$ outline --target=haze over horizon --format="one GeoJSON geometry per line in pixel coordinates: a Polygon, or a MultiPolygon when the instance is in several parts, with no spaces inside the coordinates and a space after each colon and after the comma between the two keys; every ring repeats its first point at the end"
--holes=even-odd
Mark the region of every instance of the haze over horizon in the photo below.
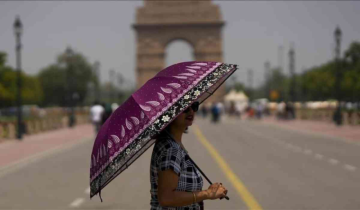
{"type": "MultiPolygon", "coordinates": [[[[143,5],[143,1],[99,2],[19,2],[1,1],[0,6],[0,50],[8,53],[8,64],[15,67],[15,40],[12,26],[16,15],[20,15],[25,30],[22,37],[23,49],[22,53],[23,59],[22,65],[24,72],[28,74],[36,74],[43,68],[55,62],[56,56],[61,53],[69,46],[85,55],[91,63],[97,61],[101,62],[101,82],[109,81],[109,70],[114,69],[124,75],[127,80],[134,83],[135,79],[136,52],[135,32],[130,26],[135,23],[135,16],[136,8],[143,5]]],[[[360,2],[283,2],[215,1],[212,3],[220,5],[223,18],[226,23],[223,32],[223,50],[224,62],[239,64],[240,70],[236,73],[239,81],[247,85],[246,69],[254,69],[254,86],[260,85],[264,78],[264,62],[268,60],[272,66],[277,66],[279,62],[278,55],[279,46],[283,46],[283,69],[288,75],[288,58],[287,54],[290,44],[294,42],[296,53],[296,73],[301,72],[303,68],[319,65],[332,59],[334,42],[333,33],[338,24],[343,32],[342,45],[342,53],[352,41],[360,41],[360,26],[357,22],[360,18],[360,2]]],[[[167,48],[168,56],[165,61],[167,65],[186,60],[192,59],[190,45],[181,41],[177,41],[170,44],[167,48]]]]}

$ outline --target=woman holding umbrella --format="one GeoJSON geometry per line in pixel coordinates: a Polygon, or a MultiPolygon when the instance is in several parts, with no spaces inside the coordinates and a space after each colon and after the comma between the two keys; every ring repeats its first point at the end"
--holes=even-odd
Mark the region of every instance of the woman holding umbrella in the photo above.
{"type": "Polygon", "coordinates": [[[183,134],[187,127],[191,125],[194,119],[194,112],[198,110],[198,106],[216,91],[237,69],[237,65],[214,62],[200,62],[195,61],[175,64],[161,71],[130,96],[110,117],[103,125],[95,140],[91,156],[90,179],[90,198],[97,194],[101,197],[101,190],[128,167],[156,142],[151,163],[151,203],[152,209],[162,209],[171,206],[177,209],[201,209],[201,202],[206,199],[215,199],[224,197],[229,199],[226,195],[227,191],[220,183],[213,184],[192,160],[187,153],[181,142],[183,134]],[[202,191],[203,182],[199,172],[211,185],[208,190],[202,191]]]}
{"type": "Polygon", "coordinates": [[[182,113],[169,125],[165,129],[158,137],[152,155],[150,171],[151,193],[151,210],[163,209],[163,207],[181,207],[175,209],[203,209],[203,200],[210,199],[212,200],[225,197],[228,190],[219,183],[212,184],[207,190],[202,191],[203,181],[198,170],[189,159],[187,151],[182,143],[182,135],[188,127],[192,125],[195,116],[194,112],[198,111],[199,102],[195,102],[182,113]]]}

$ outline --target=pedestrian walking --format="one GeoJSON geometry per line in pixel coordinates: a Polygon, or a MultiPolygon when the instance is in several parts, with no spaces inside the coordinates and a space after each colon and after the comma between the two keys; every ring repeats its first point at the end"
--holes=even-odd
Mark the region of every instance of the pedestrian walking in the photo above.
{"type": "Polygon", "coordinates": [[[108,103],[104,103],[103,105],[104,111],[102,115],[101,124],[103,125],[110,116],[111,116],[112,112],[112,106],[108,103]]]}
{"type": "Polygon", "coordinates": [[[277,104],[277,114],[276,112],[277,119],[284,119],[285,117],[285,103],[283,102],[281,102],[277,104]]]}
{"type": "Polygon", "coordinates": [[[255,109],[257,119],[262,119],[263,114],[264,110],[264,107],[262,103],[260,102],[258,102],[256,106],[256,111],[255,109]]]}
{"type": "Polygon", "coordinates": [[[241,105],[238,101],[235,105],[235,116],[236,116],[240,119],[241,119],[242,109],[241,105]]]}
{"type": "Polygon", "coordinates": [[[102,105],[97,101],[95,101],[90,109],[91,120],[93,124],[95,129],[95,131],[96,135],[99,131],[102,124],[102,116],[104,112],[104,109],[102,105]]]}
{"type": "Polygon", "coordinates": [[[221,119],[222,114],[226,113],[225,112],[225,109],[224,104],[220,101],[219,102],[218,101],[216,105],[218,108],[218,112],[219,110],[218,116],[219,114],[218,118],[218,121],[222,120],[221,119]]]}
{"type": "Polygon", "coordinates": [[[216,103],[213,103],[212,108],[211,106],[212,120],[213,123],[217,123],[219,121],[220,113],[219,107],[218,107],[216,103]]]}
{"type": "Polygon", "coordinates": [[[115,102],[111,104],[111,108],[112,112],[116,112],[114,111],[119,107],[118,103],[115,102]]]}
{"type": "Polygon", "coordinates": [[[208,109],[206,105],[202,105],[201,108],[202,117],[205,118],[207,117],[208,109]]]}

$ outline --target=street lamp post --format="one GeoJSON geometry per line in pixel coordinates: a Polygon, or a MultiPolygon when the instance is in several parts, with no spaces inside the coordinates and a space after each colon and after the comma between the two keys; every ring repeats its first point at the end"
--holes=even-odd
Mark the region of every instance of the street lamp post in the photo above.
{"type": "Polygon", "coordinates": [[[75,105],[74,103],[76,99],[76,94],[78,93],[74,93],[74,87],[72,71],[73,71],[72,61],[72,57],[74,54],[73,50],[69,47],[68,47],[65,52],[66,56],[67,67],[66,71],[67,85],[67,96],[68,100],[67,101],[68,105],[70,108],[69,118],[69,122],[68,126],[71,127],[73,127],[74,126],[76,121],[74,111],[75,113],[74,106],[75,105]]]}
{"type": "Polygon", "coordinates": [[[335,63],[336,69],[335,92],[335,96],[338,102],[336,110],[334,114],[334,120],[337,125],[341,125],[342,123],[341,104],[341,100],[340,85],[342,73],[341,72],[340,53],[341,47],[341,43],[342,33],[341,29],[337,26],[334,32],[335,44],[336,42],[335,49],[335,63]]]}
{"type": "Polygon", "coordinates": [[[272,87],[271,81],[271,77],[272,77],[270,70],[271,72],[271,68],[270,64],[271,65],[269,61],[267,61],[264,63],[264,67],[265,71],[264,70],[265,76],[265,86],[264,91],[265,89],[264,97],[268,99],[270,94],[269,94],[272,87]]]}
{"type": "Polygon", "coordinates": [[[100,62],[96,61],[93,66],[93,71],[95,72],[93,72],[95,76],[97,79],[98,83],[95,84],[95,99],[96,101],[100,101],[100,85],[101,81],[100,76],[100,62]]]}
{"type": "Polygon", "coordinates": [[[17,16],[13,25],[14,32],[16,39],[16,58],[17,78],[17,137],[20,141],[22,138],[22,130],[23,132],[22,125],[22,113],[21,88],[22,84],[21,77],[21,47],[22,49],[21,40],[21,36],[23,31],[23,27],[19,16],[17,16]]]}
{"type": "Polygon", "coordinates": [[[124,91],[123,87],[124,79],[123,75],[119,72],[116,74],[118,74],[117,77],[118,81],[118,85],[120,89],[120,90],[117,95],[118,99],[117,103],[118,102],[119,102],[123,100],[124,95],[124,91]]]}
{"type": "Polygon", "coordinates": [[[290,87],[289,96],[290,94],[289,100],[290,98],[291,102],[295,103],[296,100],[297,102],[296,86],[295,69],[295,50],[293,46],[291,46],[291,47],[288,54],[289,54],[289,68],[291,80],[290,87]]]}
{"type": "Polygon", "coordinates": [[[252,69],[248,69],[247,74],[248,82],[249,98],[250,103],[253,97],[253,71],[252,69]]]}
{"type": "Polygon", "coordinates": [[[116,100],[116,86],[114,82],[116,73],[114,69],[110,69],[109,73],[110,79],[110,99],[111,103],[114,103],[116,100]]]}

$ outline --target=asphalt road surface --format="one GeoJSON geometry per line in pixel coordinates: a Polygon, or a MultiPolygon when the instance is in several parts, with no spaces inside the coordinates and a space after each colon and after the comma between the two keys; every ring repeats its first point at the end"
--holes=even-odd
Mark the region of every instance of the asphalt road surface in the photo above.
{"type": "MultiPolygon", "coordinates": [[[[211,123],[207,120],[197,119],[195,126],[191,127],[189,133],[183,136],[184,145],[188,150],[190,155],[213,182],[221,182],[228,190],[229,201],[225,200],[205,201],[205,209],[337,209],[360,209],[360,145],[350,143],[338,138],[309,134],[266,124],[256,121],[227,119],[216,125],[211,123]]],[[[24,161],[21,165],[15,168],[0,168],[0,209],[149,209],[150,195],[149,166],[152,147],[140,158],[102,191],[103,203],[97,196],[89,200],[89,175],[90,157],[93,139],[87,139],[69,147],[42,155],[35,160],[24,161]]],[[[204,189],[208,187],[206,182],[204,189]]]]}

